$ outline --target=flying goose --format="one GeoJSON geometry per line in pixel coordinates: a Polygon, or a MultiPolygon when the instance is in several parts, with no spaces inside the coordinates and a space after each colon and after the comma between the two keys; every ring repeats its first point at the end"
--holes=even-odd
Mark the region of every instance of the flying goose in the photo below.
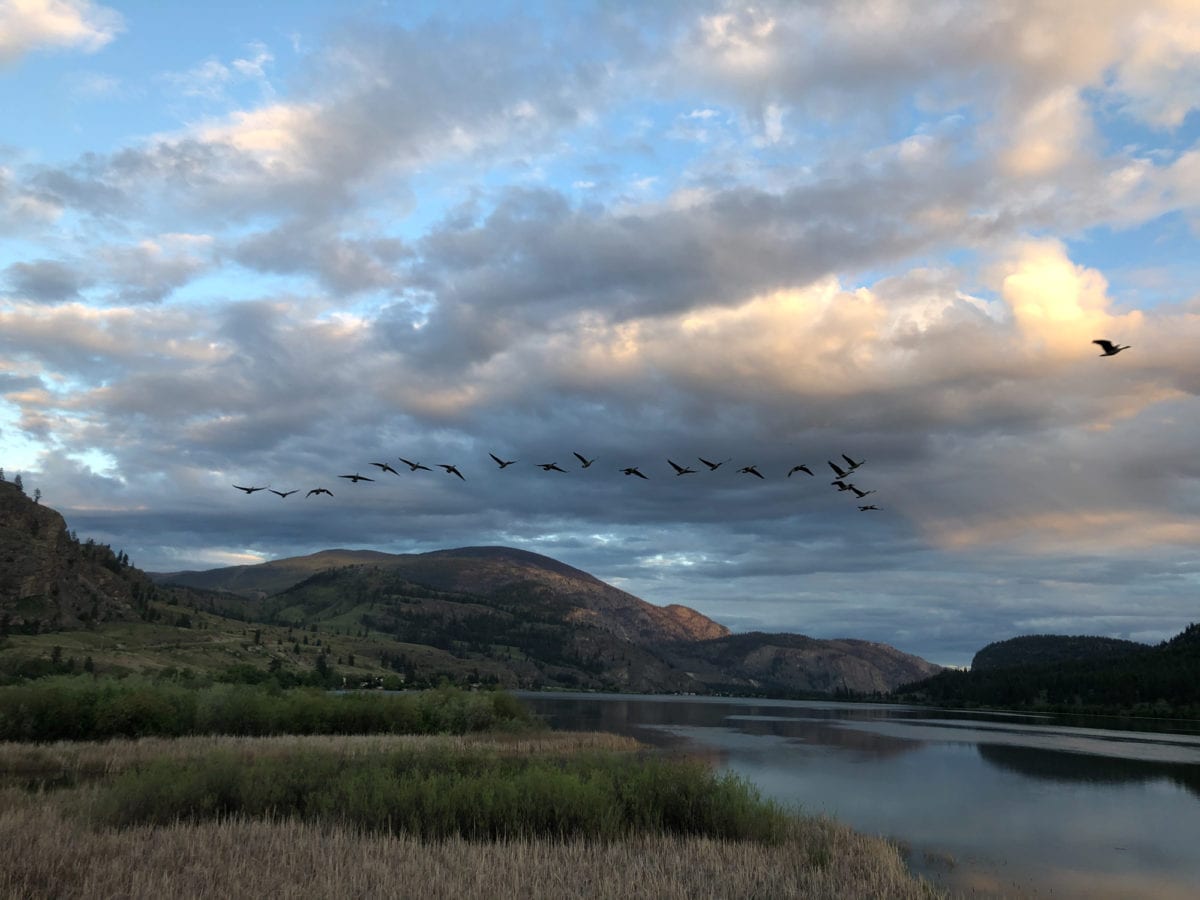
{"type": "Polygon", "coordinates": [[[444,469],[447,474],[455,475],[465,482],[465,478],[455,465],[447,464],[438,464],[438,466],[444,469]]]}
{"type": "Polygon", "coordinates": [[[788,472],[786,477],[790,477],[796,472],[801,471],[811,476],[815,475],[808,466],[804,464],[794,465],[788,472]]]}
{"type": "Polygon", "coordinates": [[[555,463],[541,464],[535,464],[544,471],[555,471],[565,473],[567,471],[559,467],[555,461],[555,463]]]}
{"type": "Polygon", "coordinates": [[[577,452],[573,452],[573,454],[579,461],[584,469],[588,468],[596,461],[595,458],[589,459],[577,452]]]}
{"type": "Polygon", "coordinates": [[[713,462],[703,458],[698,458],[698,460],[708,467],[710,471],[714,471],[730,460],[728,459],[718,462],[713,462]]]}
{"type": "Polygon", "coordinates": [[[858,507],[859,511],[878,511],[879,509],[876,505],[861,505],[858,507]]]}
{"type": "Polygon", "coordinates": [[[502,470],[510,465],[515,464],[517,460],[504,460],[498,457],[493,453],[489,453],[489,456],[497,463],[498,467],[502,470]]]}
{"type": "Polygon", "coordinates": [[[668,462],[675,471],[676,476],[688,474],[695,474],[695,470],[689,467],[685,467],[678,464],[668,458],[668,462]]]}
{"type": "Polygon", "coordinates": [[[248,495],[254,492],[259,491],[267,488],[263,487],[252,487],[241,486],[234,484],[233,487],[244,492],[248,495]]]}
{"type": "Polygon", "coordinates": [[[386,462],[372,462],[370,464],[379,468],[383,472],[391,472],[392,474],[399,475],[397,471],[386,462]]]}
{"type": "Polygon", "coordinates": [[[295,489],[281,492],[281,491],[270,489],[270,492],[275,494],[282,498],[285,498],[291,494],[296,493],[298,489],[295,489]]]}
{"type": "Polygon", "coordinates": [[[860,499],[868,495],[876,492],[874,489],[865,491],[863,491],[858,488],[852,483],[847,485],[849,490],[856,494],[857,498],[860,499]]]}
{"type": "Polygon", "coordinates": [[[852,472],[864,464],[866,460],[856,461],[844,453],[843,452],[842,457],[849,466],[849,471],[852,472]]]}
{"type": "Polygon", "coordinates": [[[1100,356],[1113,356],[1126,349],[1130,348],[1128,345],[1124,346],[1120,346],[1106,339],[1098,339],[1091,342],[1101,347],[1104,351],[1100,356]]]}
{"type": "Polygon", "coordinates": [[[828,464],[834,472],[839,480],[847,477],[849,473],[833,462],[828,460],[828,464]]]}
{"type": "Polygon", "coordinates": [[[837,489],[842,492],[850,490],[851,488],[848,484],[843,481],[839,479],[832,482],[830,484],[837,486],[837,489]]]}
{"type": "Polygon", "coordinates": [[[357,484],[360,481],[375,481],[372,478],[355,473],[356,474],[348,475],[345,474],[337,476],[339,477],[347,479],[357,484]]]}
{"type": "Polygon", "coordinates": [[[418,462],[410,461],[401,457],[398,457],[399,461],[409,466],[410,470],[414,472],[420,470],[431,471],[430,467],[428,467],[418,462]]]}
{"type": "Polygon", "coordinates": [[[648,476],[644,475],[637,467],[627,467],[620,470],[626,475],[632,475],[648,480],[648,476]]]}
{"type": "Polygon", "coordinates": [[[764,480],[764,476],[760,473],[755,465],[747,465],[738,470],[738,473],[743,474],[749,474],[764,480]]]}
{"type": "Polygon", "coordinates": [[[322,487],[318,487],[311,490],[307,492],[306,497],[314,495],[326,494],[332,497],[334,494],[329,490],[322,487]]]}

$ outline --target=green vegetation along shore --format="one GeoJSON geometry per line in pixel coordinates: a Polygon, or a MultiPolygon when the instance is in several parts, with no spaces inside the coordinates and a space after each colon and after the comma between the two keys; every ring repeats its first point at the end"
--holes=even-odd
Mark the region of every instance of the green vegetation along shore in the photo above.
{"type": "MultiPolygon", "coordinates": [[[[907,871],[895,846],[824,820],[801,817],[759,797],[752,785],[700,763],[646,751],[630,739],[610,735],[557,733],[540,729],[515,701],[488,700],[501,714],[472,732],[453,711],[483,695],[447,690],[411,697],[343,697],[262,690],[259,698],[276,732],[273,736],[202,734],[82,741],[10,741],[0,744],[0,841],[8,849],[0,873],[0,896],[190,896],[655,897],[929,897],[935,891],[907,871]],[[297,707],[325,708],[325,722],[338,721],[328,709],[394,704],[398,699],[441,710],[427,734],[373,733],[284,734],[305,719],[297,707]]],[[[220,686],[196,692],[196,714],[250,688],[220,686]]],[[[31,707],[29,691],[19,705],[11,692],[0,712],[0,728],[31,707]]],[[[97,690],[124,703],[154,687],[140,684],[131,692],[101,684],[97,690]]],[[[47,692],[65,686],[39,682],[47,692]]]]}

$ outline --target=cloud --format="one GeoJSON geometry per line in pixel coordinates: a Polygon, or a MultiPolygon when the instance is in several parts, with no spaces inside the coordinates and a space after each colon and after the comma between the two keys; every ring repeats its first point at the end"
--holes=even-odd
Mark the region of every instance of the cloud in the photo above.
{"type": "Polygon", "coordinates": [[[42,259],[31,262],[20,262],[9,265],[4,271],[11,293],[19,297],[41,302],[55,302],[77,299],[81,290],[89,284],[89,279],[75,268],[60,261],[42,259]]]}
{"type": "Polygon", "coordinates": [[[10,0],[0,7],[0,66],[13,65],[29,53],[48,48],[71,48],[93,53],[112,41],[123,29],[122,17],[113,9],[85,0],[10,0]]]}

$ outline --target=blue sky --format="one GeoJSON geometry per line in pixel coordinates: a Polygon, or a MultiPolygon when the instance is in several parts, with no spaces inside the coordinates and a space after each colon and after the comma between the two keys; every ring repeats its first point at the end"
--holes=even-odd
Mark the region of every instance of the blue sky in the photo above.
{"type": "Polygon", "coordinates": [[[0,0],[0,465],[38,488],[78,532],[111,542],[149,570],[204,568],[348,546],[406,552],[476,544],[512,544],[559,558],[657,603],[685,603],[733,627],[879,639],[941,663],[964,663],[983,643],[1023,633],[1068,632],[1161,640],[1193,621],[1200,514],[1197,216],[1200,190],[1200,9],[1182,0],[1070,2],[938,2],[461,4],[361,3],[178,4],[0,0]],[[405,471],[356,486],[339,478],[400,457],[459,464],[468,480],[405,471]],[[841,453],[868,460],[853,476],[863,501],[828,484],[841,453]],[[302,492],[285,499],[231,488],[249,482],[302,492]],[[1116,358],[1098,359],[1100,336],[1133,347],[1116,358]],[[701,469],[677,479],[667,458],[701,469]],[[317,485],[335,488],[335,498],[302,496],[317,485]],[[500,472],[488,452],[522,461],[500,472]],[[630,464],[653,476],[644,482],[620,474],[630,464]],[[569,474],[544,473],[533,464],[557,461],[569,474]],[[709,473],[697,457],[732,462],[709,473]],[[577,469],[573,450],[600,460],[577,469]],[[818,474],[786,477],[802,461],[818,474]]]}

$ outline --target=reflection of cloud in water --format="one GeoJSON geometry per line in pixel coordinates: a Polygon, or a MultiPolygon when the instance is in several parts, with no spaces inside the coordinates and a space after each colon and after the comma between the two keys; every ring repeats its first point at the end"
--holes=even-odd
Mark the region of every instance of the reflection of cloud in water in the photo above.
{"type": "Polygon", "coordinates": [[[978,752],[984,760],[1000,768],[1038,779],[1062,782],[1079,782],[1108,784],[1141,783],[1161,780],[1175,783],[1200,798],[1200,766],[1084,754],[1020,746],[981,743],[977,745],[978,752]]]}

